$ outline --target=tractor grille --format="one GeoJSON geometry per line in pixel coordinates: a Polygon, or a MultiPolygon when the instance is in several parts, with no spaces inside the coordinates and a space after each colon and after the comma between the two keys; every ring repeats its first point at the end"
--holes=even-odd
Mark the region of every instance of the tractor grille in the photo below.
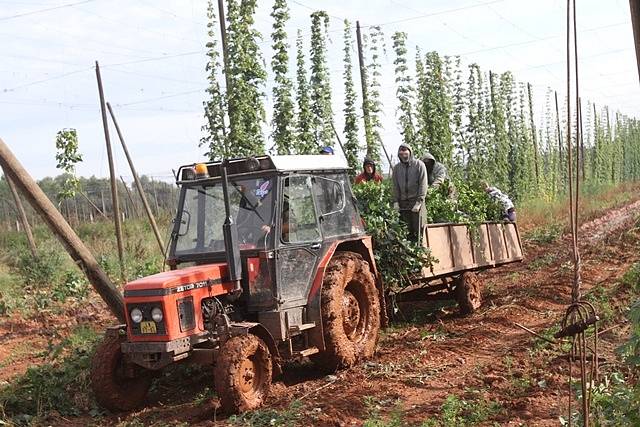
{"type": "Polygon", "coordinates": [[[189,296],[178,300],[177,303],[177,307],[180,323],[180,328],[181,332],[189,331],[195,328],[195,321],[194,310],[193,297],[189,296]]]}
{"type": "Polygon", "coordinates": [[[158,307],[162,308],[162,304],[159,302],[152,302],[150,303],[136,303],[127,305],[127,316],[129,319],[127,323],[131,326],[132,335],[148,335],[148,333],[143,333],[142,326],[145,322],[151,322],[155,323],[157,335],[166,335],[165,319],[158,323],[154,322],[151,316],[151,312],[154,307],[158,307]],[[134,323],[130,318],[130,313],[135,307],[141,310],[143,314],[143,319],[141,323],[134,323]]]}

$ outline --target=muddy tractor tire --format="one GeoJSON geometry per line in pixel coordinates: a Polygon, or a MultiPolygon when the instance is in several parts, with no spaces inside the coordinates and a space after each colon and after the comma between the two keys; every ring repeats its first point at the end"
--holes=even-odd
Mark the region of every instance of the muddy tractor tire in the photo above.
{"type": "Polygon", "coordinates": [[[369,264],[358,254],[350,252],[337,252],[328,264],[323,281],[321,297],[322,322],[325,345],[325,351],[313,356],[314,362],[322,369],[334,371],[339,368],[352,366],[360,360],[372,357],[375,351],[379,335],[380,323],[380,309],[379,294],[369,264]]]}
{"type": "Polygon", "coordinates": [[[456,300],[458,304],[461,314],[466,315],[473,313],[482,305],[482,297],[481,293],[482,289],[482,280],[474,273],[470,272],[466,272],[455,278],[455,287],[454,291],[456,300]]]}
{"type": "Polygon", "coordinates": [[[267,346],[259,337],[252,335],[232,337],[224,343],[217,358],[214,373],[215,386],[216,392],[220,399],[222,409],[225,413],[233,414],[258,408],[262,405],[269,393],[272,379],[272,360],[267,346]]]}
{"type": "Polygon", "coordinates": [[[126,340],[126,336],[114,335],[107,335],[97,347],[91,363],[90,379],[95,398],[101,406],[111,411],[129,411],[141,406],[146,398],[152,379],[150,373],[137,365],[126,364],[120,346],[126,340]]]}

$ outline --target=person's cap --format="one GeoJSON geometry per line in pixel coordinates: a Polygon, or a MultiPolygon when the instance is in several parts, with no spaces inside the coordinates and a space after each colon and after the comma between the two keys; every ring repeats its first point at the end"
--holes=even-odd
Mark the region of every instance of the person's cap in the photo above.
{"type": "Polygon", "coordinates": [[[320,153],[323,154],[329,154],[333,155],[334,153],[334,151],[332,147],[330,147],[326,146],[326,147],[321,148],[320,153]]]}

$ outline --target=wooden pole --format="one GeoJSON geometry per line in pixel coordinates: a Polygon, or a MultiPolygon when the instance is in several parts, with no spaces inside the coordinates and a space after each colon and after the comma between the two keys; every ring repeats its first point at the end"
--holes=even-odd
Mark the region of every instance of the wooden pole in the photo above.
{"type": "Polygon", "coordinates": [[[102,119],[108,158],[110,177],[113,211],[113,215],[115,226],[118,254],[120,266],[121,279],[124,283],[126,281],[124,263],[124,256],[123,237],[122,233],[117,184],[112,150],[109,133],[106,110],[103,87],[100,72],[98,61],[96,61],[96,74],[98,86],[102,119]]]}
{"type": "Polygon", "coordinates": [[[130,214],[134,217],[138,218],[139,217],[138,212],[135,206],[135,204],[128,186],[124,180],[122,176],[120,176],[120,178],[123,184],[128,197],[129,203],[130,201],[131,210],[130,214]]]}
{"type": "Polygon", "coordinates": [[[630,12],[632,24],[636,56],[638,71],[640,77],[640,0],[629,0],[630,6],[630,12]]]}
{"type": "Polygon", "coordinates": [[[125,323],[125,310],[122,295],[101,268],[94,257],[44,193],[27,172],[2,140],[0,138],[0,163],[6,174],[14,183],[31,205],[45,221],[51,230],[58,238],[73,259],[84,272],[90,282],[120,322],[125,323]]]}
{"type": "MultiPolygon", "coordinates": [[[[605,106],[606,115],[607,123],[607,143],[610,150],[613,148],[613,141],[611,127],[610,123],[609,108],[608,106],[605,106]]],[[[609,153],[609,159],[611,162],[611,182],[615,184],[615,162],[614,155],[616,154],[610,151],[609,153]]]]}
{"type": "Polygon", "coordinates": [[[533,112],[533,103],[531,85],[530,83],[527,83],[528,97],[530,114],[530,118],[532,133],[532,138],[534,149],[534,165],[535,169],[536,185],[540,186],[539,185],[539,162],[538,155],[539,157],[537,139],[536,133],[534,117],[533,112]]]}
{"type": "MultiPolygon", "coordinates": [[[[366,66],[364,60],[362,37],[359,21],[356,21],[356,32],[359,66],[361,82],[361,86],[363,102],[362,101],[363,116],[365,131],[365,136],[367,147],[367,156],[372,157],[368,147],[373,146],[373,136],[371,133],[371,127],[366,76],[366,66]]],[[[389,155],[383,142],[379,141],[389,165],[391,174],[392,164],[390,155],[389,155]]]]}
{"type": "Polygon", "coordinates": [[[554,91],[555,100],[556,120],[558,139],[558,153],[559,157],[558,162],[559,168],[558,166],[559,173],[558,175],[561,185],[558,186],[559,189],[564,183],[564,176],[565,170],[563,166],[563,156],[562,154],[563,150],[562,133],[560,123],[559,109],[558,102],[558,98],[557,91],[554,91]]]}
{"type": "Polygon", "coordinates": [[[580,148],[580,164],[582,179],[584,183],[586,179],[585,166],[585,154],[583,124],[583,114],[582,110],[581,97],[579,97],[578,102],[578,123],[580,130],[579,129],[580,137],[580,142],[579,140],[580,148]]]}
{"type": "Polygon", "coordinates": [[[5,170],[5,177],[9,188],[12,194],[15,204],[18,217],[27,238],[27,242],[31,253],[34,258],[37,256],[37,252],[36,245],[32,232],[30,225],[27,218],[26,213],[18,192],[13,181],[5,170]]]}
{"type": "Polygon", "coordinates": [[[156,183],[154,179],[151,179],[151,182],[153,191],[155,206],[156,211],[156,215],[159,215],[160,211],[158,199],[157,194],[157,190],[156,183]]]}
{"type": "MultiPolygon", "coordinates": [[[[105,219],[108,219],[104,212],[98,208],[99,207],[95,205],[85,193],[81,191],[79,191],[79,194],[84,197],[91,206],[105,219]]],[[[104,198],[103,201],[104,203],[104,198]]],[[[104,210],[104,205],[103,208],[104,210]]]]}
{"type": "Polygon", "coordinates": [[[118,135],[121,145],[133,176],[134,182],[143,204],[143,205],[161,252],[164,256],[165,247],[154,216],[149,205],[147,198],[129,152],[111,105],[107,102],[107,106],[118,135]]]}
{"type": "MultiPolygon", "coordinates": [[[[229,67],[228,48],[226,26],[226,22],[224,6],[224,0],[218,0],[218,8],[219,22],[223,55],[223,71],[225,78],[226,91],[227,95],[232,93],[232,84],[230,76],[229,67]]],[[[232,113],[235,109],[235,103],[233,97],[227,96],[227,111],[229,119],[229,127],[230,135],[236,136],[234,131],[235,125],[232,113]]],[[[226,145],[233,142],[226,139],[225,137],[225,148],[224,152],[228,153],[228,148],[226,145]]]]}

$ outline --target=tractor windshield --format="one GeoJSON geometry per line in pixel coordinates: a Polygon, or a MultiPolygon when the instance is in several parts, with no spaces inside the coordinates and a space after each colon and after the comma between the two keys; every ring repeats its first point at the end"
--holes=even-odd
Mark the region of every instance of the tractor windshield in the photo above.
{"type": "MultiPolygon", "coordinates": [[[[225,209],[222,182],[212,184],[189,187],[185,189],[184,202],[181,211],[178,215],[180,226],[176,238],[175,255],[185,255],[197,253],[224,251],[223,225],[225,220],[225,209]]],[[[272,236],[274,203],[273,192],[276,179],[264,177],[238,180],[229,179],[229,192],[231,215],[237,225],[240,249],[265,249],[272,236]]]]}

